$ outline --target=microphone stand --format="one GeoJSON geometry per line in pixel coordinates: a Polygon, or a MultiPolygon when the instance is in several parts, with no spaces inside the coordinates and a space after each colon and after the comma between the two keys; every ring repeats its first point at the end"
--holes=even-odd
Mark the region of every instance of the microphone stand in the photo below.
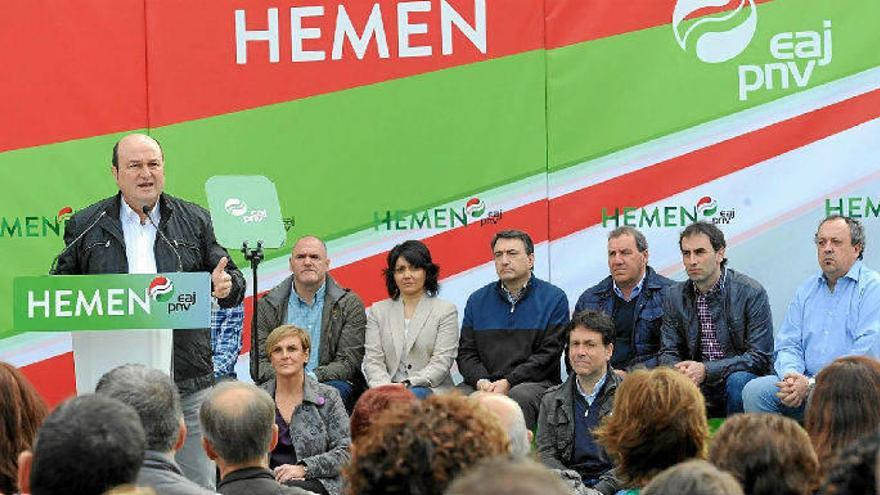
{"type": "Polygon", "coordinates": [[[250,366],[250,371],[251,377],[258,381],[259,377],[259,357],[257,327],[257,323],[258,265],[264,259],[263,244],[263,240],[258,240],[256,248],[254,249],[249,248],[247,240],[243,242],[241,250],[246,260],[250,261],[252,273],[252,285],[253,289],[252,306],[251,333],[250,366]]]}

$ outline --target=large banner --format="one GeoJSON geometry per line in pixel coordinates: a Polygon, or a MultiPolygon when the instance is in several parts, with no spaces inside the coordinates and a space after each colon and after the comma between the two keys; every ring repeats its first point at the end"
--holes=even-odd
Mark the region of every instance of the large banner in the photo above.
{"type": "MultiPolygon", "coordinates": [[[[582,291],[606,276],[605,234],[618,225],[635,225],[648,235],[652,267],[681,280],[678,231],[697,218],[717,222],[728,236],[730,264],[766,284],[777,324],[798,282],[817,269],[811,237],[819,218],[831,211],[862,217],[868,229],[867,263],[880,268],[880,259],[870,247],[878,232],[880,164],[880,33],[872,21],[880,18],[880,4],[870,0],[732,0],[727,3],[696,0],[378,0],[364,1],[190,0],[120,0],[109,9],[104,0],[10,0],[0,18],[0,48],[10,69],[0,82],[0,163],[9,191],[0,201],[0,331],[11,327],[12,278],[45,274],[62,244],[64,221],[75,211],[116,192],[110,171],[110,149],[122,133],[144,131],[161,141],[166,157],[166,191],[206,206],[204,182],[214,175],[264,175],[276,184],[287,234],[285,247],[267,252],[258,292],[269,289],[287,275],[287,254],[296,237],[312,233],[328,240],[333,275],[370,304],[386,297],[381,271],[386,251],[404,239],[424,239],[441,267],[441,296],[463,307],[469,292],[495,278],[488,241],[501,228],[526,229],[536,241],[536,274],[566,289],[572,307],[582,291]]],[[[0,340],[0,358],[21,367],[51,402],[75,392],[68,334],[24,334],[0,340]]]]}

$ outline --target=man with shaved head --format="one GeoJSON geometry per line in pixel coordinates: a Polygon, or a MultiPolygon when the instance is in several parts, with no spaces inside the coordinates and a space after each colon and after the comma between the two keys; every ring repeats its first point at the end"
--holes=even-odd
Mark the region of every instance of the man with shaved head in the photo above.
{"type": "Polygon", "coordinates": [[[202,444],[208,456],[217,464],[221,480],[217,488],[222,495],[248,495],[277,494],[306,495],[311,493],[298,488],[279,485],[269,468],[268,453],[275,448],[278,440],[278,428],[275,422],[275,403],[268,393],[251,384],[234,381],[226,381],[217,385],[201,406],[200,416],[203,432],[202,444]]]}
{"type": "MultiPolygon", "coordinates": [[[[158,142],[145,134],[128,134],[114,146],[109,170],[118,188],[118,193],[78,211],[66,224],[64,237],[66,246],[53,273],[64,274],[207,272],[211,274],[211,291],[221,307],[234,307],[242,301],[246,282],[226,251],[216,241],[209,213],[202,207],[164,193],[165,156],[158,142]]],[[[73,346],[78,394],[93,391],[98,380],[104,373],[122,364],[133,362],[170,372],[181,395],[181,403],[188,433],[186,441],[176,458],[186,477],[208,488],[213,487],[214,468],[199,446],[200,431],[197,414],[200,403],[214,381],[210,329],[144,330],[117,332],[74,333],[73,346]]]]}
{"type": "Polygon", "coordinates": [[[473,398],[497,417],[501,425],[507,433],[510,441],[510,455],[519,458],[528,457],[531,452],[531,445],[533,433],[527,428],[522,410],[517,402],[507,396],[501,394],[482,391],[477,391],[470,395],[473,398]]]}
{"type": "Polygon", "coordinates": [[[264,351],[266,339],[271,331],[284,324],[292,324],[309,332],[313,348],[305,371],[321,382],[338,389],[349,415],[358,397],[366,388],[366,383],[361,371],[364,352],[366,317],[363,303],[358,295],[349,289],[341,287],[328,273],[330,262],[324,242],[315,236],[303,236],[295,243],[290,259],[291,274],[259,300],[257,329],[258,345],[251,349],[251,360],[260,360],[257,375],[252,377],[256,383],[261,384],[272,378],[275,374],[264,351]]]}

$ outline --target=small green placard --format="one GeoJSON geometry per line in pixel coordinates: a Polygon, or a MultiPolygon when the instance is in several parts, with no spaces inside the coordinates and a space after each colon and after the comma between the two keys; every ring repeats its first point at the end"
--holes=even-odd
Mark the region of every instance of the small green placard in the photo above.
{"type": "Polygon", "coordinates": [[[244,241],[248,242],[251,248],[256,247],[257,241],[262,241],[265,248],[279,248],[284,244],[286,237],[276,187],[269,179],[263,176],[214,176],[207,181],[205,187],[215,232],[219,244],[231,249],[239,249],[244,241]]]}
{"type": "Polygon", "coordinates": [[[181,329],[209,327],[211,307],[210,288],[210,274],[203,272],[190,273],[85,275],[18,277],[13,282],[13,333],[33,331],[72,331],[167,328],[181,329]]]}

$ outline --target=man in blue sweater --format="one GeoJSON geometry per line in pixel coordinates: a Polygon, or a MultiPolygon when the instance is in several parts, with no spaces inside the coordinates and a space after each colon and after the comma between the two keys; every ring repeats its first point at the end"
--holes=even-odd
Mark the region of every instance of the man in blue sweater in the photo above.
{"type": "Polygon", "coordinates": [[[457,363],[465,382],[459,386],[465,393],[477,390],[508,395],[521,406],[528,428],[535,430],[541,397],[546,389],[561,382],[560,359],[565,337],[564,330],[569,321],[568,302],[565,294],[561,289],[533,276],[534,256],[534,245],[529,235],[516,229],[497,232],[491,243],[498,280],[472,293],[466,304],[462,326],[457,363]]]}

